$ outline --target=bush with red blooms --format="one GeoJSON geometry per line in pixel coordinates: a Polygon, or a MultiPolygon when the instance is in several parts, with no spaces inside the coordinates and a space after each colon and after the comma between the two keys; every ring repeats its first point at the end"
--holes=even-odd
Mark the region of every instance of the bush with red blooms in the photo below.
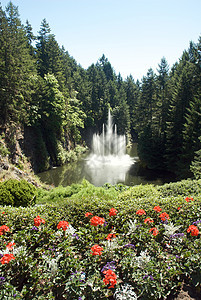
{"type": "Polygon", "coordinates": [[[155,227],[151,228],[149,231],[149,232],[153,232],[151,233],[155,236],[159,234],[159,232],[157,228],[155,227]]]}
{"type": "Polygon", "coordinates": [[[110,218],[111,216],[115,216],[116,215],[118,211],[114,208],[112,208],[109,210],[109,214],[110,218]]]}
{"type": "Polygon", "coordinates": [[[146,212],[142,209],[138,209],[140,210],[137,210],[136,214],[139,215],[146,215],[146,212]]]}
{"type": "Polygon", "coordinates": [[[13,242],[9,242],[6,246],[7,249],[9,250],[13,250],[13,246],[17,245],[13,242]]]}
{"type": "Polygon", "coordinates": [[[4,254],[2,258],[1,257],[0,262],[3,264],[1,265],[9,263],[11,260],[15,259],[14,255],[12,254],[4,254]]]}
{"type": "Polygon", "coordinates": [[[161,206],[155,206],[153,209],[155,210],[153,211],[160,212],[163,210],[159,207],[161,206]]]}
{"type": "Polygon", "coordinates": [[[108,234],[109,235],[105,238],[108,240],[111,240],[112,238],[116,238],[116,235],[113,233],[112,233],[108,234]]]}
{"type": "Polygon", "coordinates": [[[91,218],[90,221],[91,225],[95,226],[102,225],[105,223],[105,219],[97,216],[95,216],[91,218]]]}
{"type": "Polygon", "coordinates": [[[161,221],[165,221],[169,219],[170,218],[168,214],[165,212],[161,213],[159,216],[161,219],[161,221]]]}
{"type": "Polygon", "coordinates": [[[0,235],[6,234],[5,233],[5,232],[9,232],[10,230],[11,229],[7,226],[5,225],[1,225],[3,226],[0,226],[0,235]]]}
{"type": "Polygon", "coordinates": [[[69,223],[66,221],[60,221],[57,226],[57,230],[58,229],[62,228],[64,232],[69,226],[69,223]]]}
{"type": "Polygon", "coordinates": [[[187,197],[185,198],[186,202],[194,201],[193,197],[187,197]]]}
{"type": "Polygon", "coordinates": [[[198,230],[197,226],[193,225],[190,225],[187,230],[187,233],[191,233],[191,236],[198,236],[199,234],[199,228],[198,230]]]}
{"type": "Polygon", "coordinates": [[[85,213],[85,217],[88,217],[94,215],[90,212],[86,212],[88,213],[85,213]]]}
{"type": "Polygon", "coordinates": [[[101,255],[103,250],[103,248],[97,244],[95,244],[95,245],[91,247],[91,252],[92,250],[91,254],[94,255],[101,255]]]}
{"type": "Polygon", "coordinates": [[[149,218],[146,218],[144,221],[145,224],[150,224],[154,222],[153,219],[149,218]]]}
{"type": "Polygon", "coordinates": [[[103,280],[104,284],[107,285],[111,285],[107,288],[114,288],[115,286],[116,283],[117,285],[117,279],[116,281],[117,277],[116,275],[110,268],[109,270],[103,271],[103,273],[105,277],[103,280]]]}
{"type": "Polygon", "coordinates": [[[39,227],[41,223],[44,224],[45,224],[45,220],[43,219],[39,216],[38,215],[35,219],[34,217],[34,225],[37,227],[39,227]]]}

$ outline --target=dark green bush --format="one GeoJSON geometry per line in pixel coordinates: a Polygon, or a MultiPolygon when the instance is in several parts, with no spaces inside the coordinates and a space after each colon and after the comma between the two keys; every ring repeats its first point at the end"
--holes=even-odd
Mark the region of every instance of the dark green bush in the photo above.
{"type": "Polygon", "coordinates": [[[3,184],[2,182],[0,185],[0,205],[4,206],[5,205],[9,205],[13,206],[14,202],[14,199],[12,195],[6,188],[3,184]]]}
{"type": "Polygon", "coordinates": [[[17,207],[22,206],[24,207],[29,206],[35,204],[36,199],[37,191],[36,187],[24,180],[9,179],[1,184],[0,187],[0,204],[3,205],[9,205],[17,207]]]}

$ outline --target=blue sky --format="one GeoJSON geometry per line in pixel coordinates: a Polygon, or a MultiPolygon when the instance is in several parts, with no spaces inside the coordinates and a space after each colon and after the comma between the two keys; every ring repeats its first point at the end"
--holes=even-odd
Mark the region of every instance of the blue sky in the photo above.
{"type": "MultiPolygon", "coordinates": [[[[181,56],[184,50],[188,49],[190,40],[197,42],[201,32],[201,0],[12,0],[13,4],[18,6],[21,20],[24,25],[27,18],[32,26],[35,35],[40,29],[41,22],[45,17],[49,24],[52,32],[60,45],[64,47],[84,69],[97,61],[104,53],[107,58],[118,75],[119,71],[124,79],[131,74],[135,80],[141,80],[142,76],[147,74],[148,69],[151,67],[155,72],[163,56],[165,57],[171,67],[181,56]]],[[[9,1],[5,0],[0,0],[3,10],[9,1]]]]}

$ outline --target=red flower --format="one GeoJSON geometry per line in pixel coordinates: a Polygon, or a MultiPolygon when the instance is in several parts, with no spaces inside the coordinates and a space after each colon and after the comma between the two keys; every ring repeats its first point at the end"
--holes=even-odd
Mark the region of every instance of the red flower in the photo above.
{"type": "Polygon", "coordinates": [[[183,207],[181,206],[176,209],[179,210],[183,207]]]}
{"type": "Polygon", "coordinates": [[[86,212],[88,213],[85,213],[85,217],[89,217],[90,215],[94,215],[90,212],[86,212]]]}
{"type": "Polygon", "coordinates": [[[116,274],[110,269],[103,272],[105,275],[105,279],[104,277],[103,281],[105,285],[109,284],[110,286],[107,288],[114,288],[114,285],[118,282],[116,281],[117,277],[116,274]]]}
{"type": "Polygon", "coordinates": [[[100,251],[103,251],[103,248],[97,244],[95,244],[95,245],[91,247],[92,252],[90,253],[93,255],[100,255],[103,253],[100,251]]]}
{"type": "Polygon", "coordinates": [[[108,240],[111,240],[112,238],[116,238],[116,235],[113,233],[112,233],[108,234],[109,235],[105,238],[108,240]]]}
{"type": "Polygon", "coordinates": [[[90,224],[94,226],[103,225],[105,221],[105,219],[97,216],[93,216],[95,217],[92,217],[90,221],[92,223],[90,224]]]}
{"type": "Polygon", "coordinates": [[[151,233],[155,236],[159,234],[159,232],[157,228],[155,227],[151,228],[149,231],[149,232],[153,232],[151,233]]]}
{"type": "Polygon", "coordinates": [[[111,208],[109,211],[109,216],[112,217],[110,216],[115,216],[117,214],[117,210],[115,208],[111,208]]]}
{"type": "Polygon", "coordinates": [[[8,263],[13,259],[14,259],[16,258],[12,255],[14,254],[4,254],[4,255],[0,260],[2,264],[8,263]]]}
{"type": "Polygon", "coordinates": [[[195,200],[191,197],[187,197],[184,199],[188,202],[190,202],[190,200],[193,201],[195,200]]]}
{"type": "Polygon", "coordinates": [[[6,245],[6,246],[9,250],[13,250],[13,246],[17,244],[11,242],[6,245]]]}
{"type": "Polygon", "coordinates": [[[45,224],[45,220],[43,219],[39,216],[35,217],[37,218],[34,218],[34,224],[36,227],[40,226],[41,223],[45,224]]]}
{"type": "Polygon", "coordinates": [[[155,206],[153,209],[157,212],[159,212],[163,210],[159,207],[161,206],[155,206]]]}
{"type": "Polygon", "coordinates": [[[198,236],[199,232],[198,228],[194,225],[190,225],[188,229],[187,228],[187,233],[191,233],[191,236],[198,236]]]}
{"type": "Polygon", "coordinates": [[[146,213],[143,209],[139,209],[136,213],[136,214],[141,215],[146,215],[146,213]]]}
{"type": "Polygon", "coordinates": [[[165,221],[169,219],[169,215],[166,213],[164,212],[160,214],[159,216],[163,222],[164,221],[165,221]]]}
{"type": "Polygon", "coordinates": [[[64,232],[69,226],[69,223],[66,221],[60,221],[57,226],[58,229],[62,228],[64,232]]]}
{"type": "Polygon", "coordinates": [[[7,226],[5,225],[1,225],[3,226],[0,226],[0,235],[2,235],[6,232],[9,232],[10,230],[11,229],[7,226]]]}
{"type": "Polygon", "coordinates": [[[150,224],[154,222],[151,218],[146,218],[144,221],[145,225],[146,223],[150,224]]]}

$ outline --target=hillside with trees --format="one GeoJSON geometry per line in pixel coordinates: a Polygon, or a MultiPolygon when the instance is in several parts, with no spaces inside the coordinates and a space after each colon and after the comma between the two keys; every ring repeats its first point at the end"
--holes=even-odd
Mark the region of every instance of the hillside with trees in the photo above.
{"type": "Polygon", "coordinates": [[[51,166],[58,166],[68,162],[68,153],[80,145],[88,144],[87,136],[96,131],[100,131],[102,124],[106,122],[108,107],[112,110],[113,117],[120,134],[124,133],[133,141],[138,141],[138,154],[143,165],[148,168],[168,171],[176,174],[180,179],[195,176],[200,179],[201,122],[201,37],[196,42],[190,42],[189,49],[185,50],[177,62],[170,68],[166,59],[162,58],[158,65],[157,74],[150,68],[140,81],[135,81],[130,74],[124,81],[120,74],[116,74],[108,59],[104,55],[94,64],[85,69],[72,57],[64,47],[59,45],[46,19],[42,20],[40,30],[35,37],[31,25],[28,21],[23,25],[17,8],[10,2],[5,10],[0,6],[0,124],[1,144],[0,153],[2,158],[6,150],[10,160],[18,166],[23,163],[24,157],[29,160],[35,172],[47,170],[51,166]]]}

